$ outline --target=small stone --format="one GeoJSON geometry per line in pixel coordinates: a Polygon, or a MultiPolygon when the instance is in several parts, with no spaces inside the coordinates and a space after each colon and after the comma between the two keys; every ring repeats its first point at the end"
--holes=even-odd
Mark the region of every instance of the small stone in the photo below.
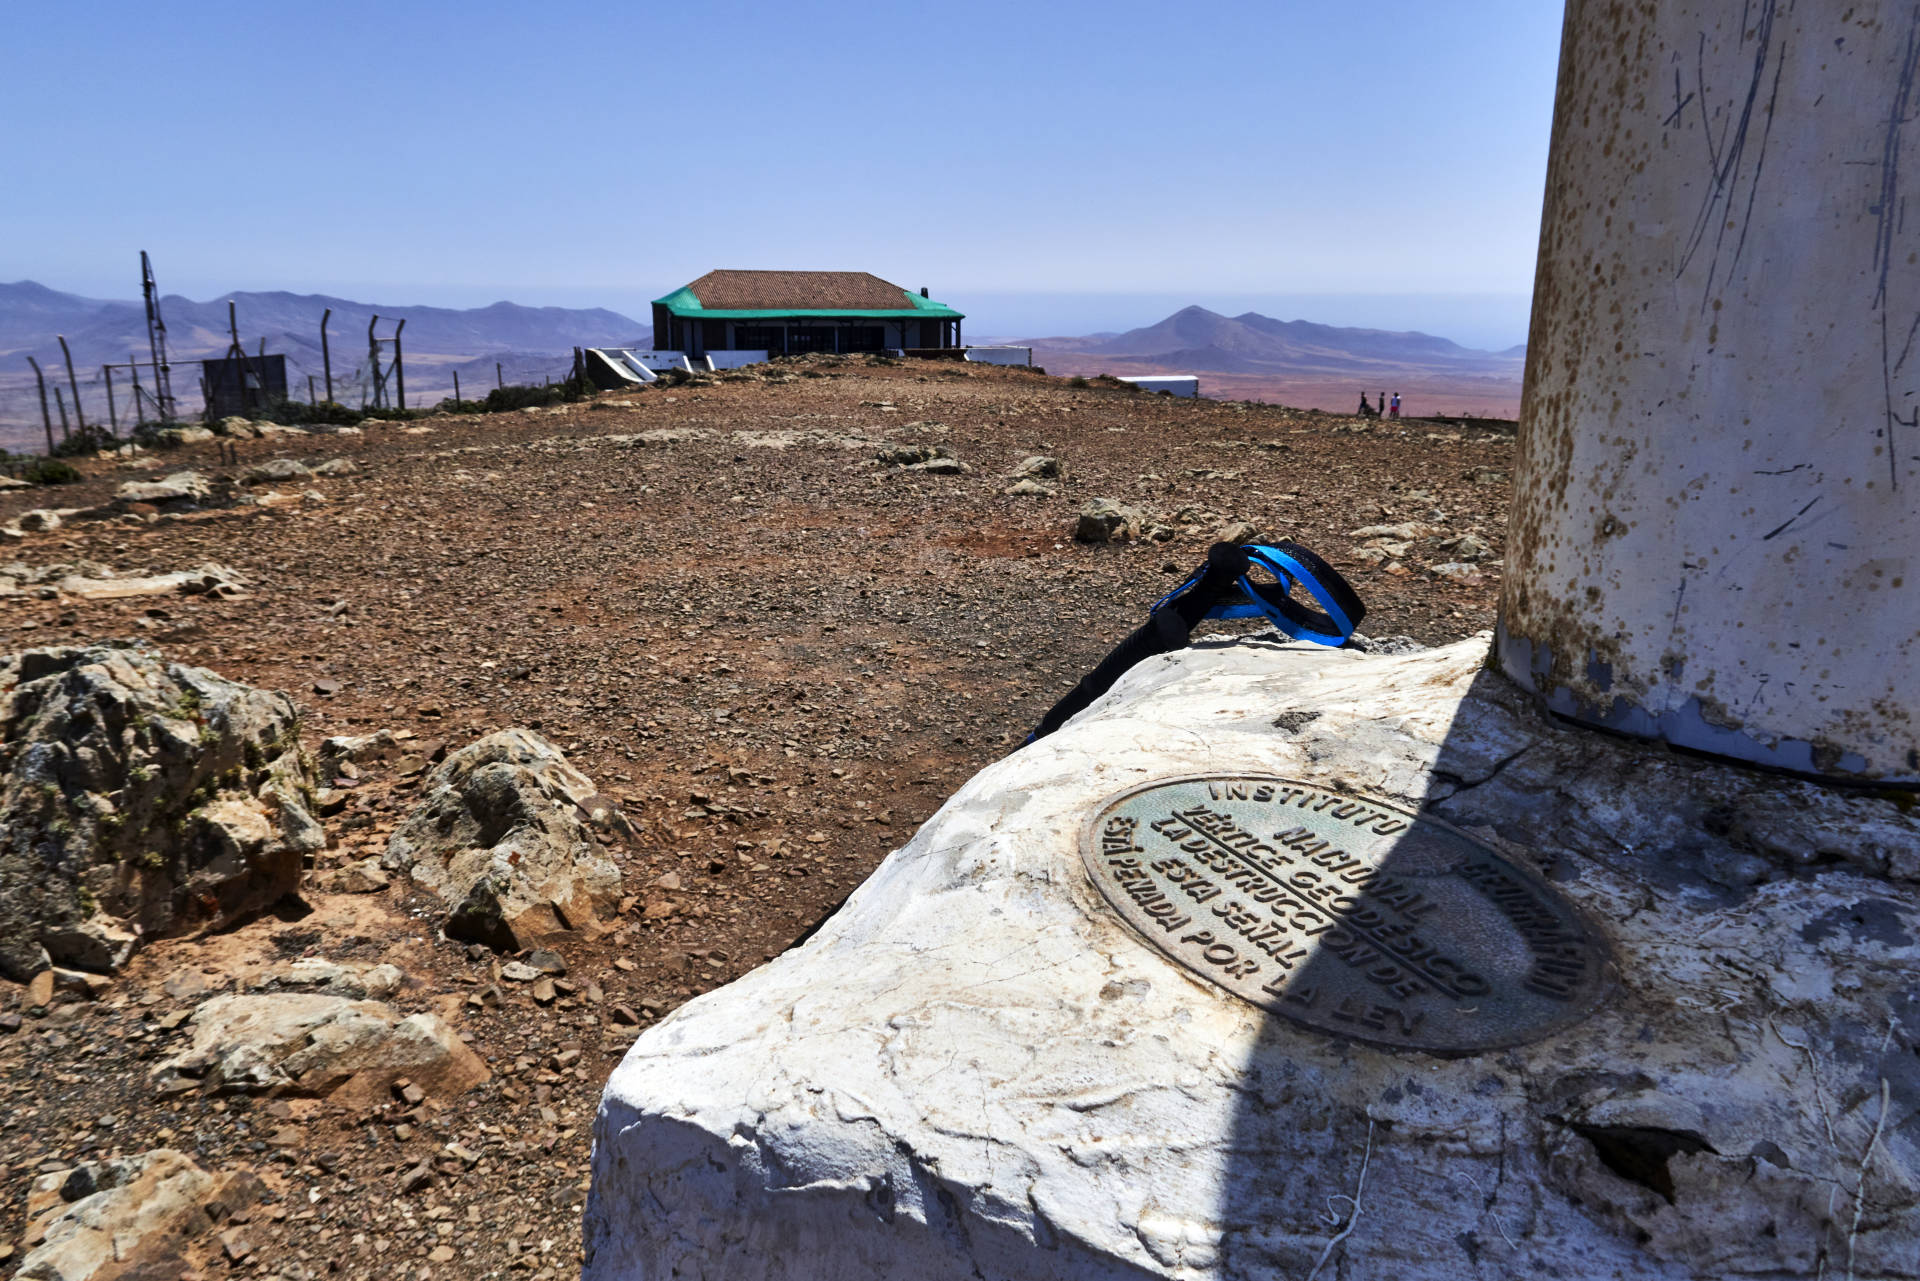
{"type": "Polygon", "coordinates": [[[430,1164],[423,1162],[404,1171],[399,1178],[399,1189],[402,1194],[409,1194],[431,1185],[435,1176],[430,1164]]]}
{"type": "Polygon", "coordinates": [[[1221,528],[1216,535],[1216,541],[1234,544],[1254,543],[1260,541],[1261,531],[1257,525],[1246,521],[1235,521],[1221,528]]]}
{"type": "Polygon", "coordinates": [[[444,1263],[451,1262],[456,1256],[455,1250],[450,1246],[444,1244],[434,1247],[429,1253],[428,1258],[431,1263],[444,1263]]]}
{"type": "Polygon", "coordinates": [[[1145,517],[1138,509],[1124,505],[1111,498],[1096,497],[1086,501],[1079,514],[1074,536],[1077,541],[1096,544],[1133,539],[1144,531],[1145,517]]]}
{"type": "Polygon", "coordinates": [[[49,968],[38,973],[27,983],[25,1004],[29,1007],[45,1007],[51,1003],[55,988],[55,975],[49,968]]]}
{"type": "Polygon", "coordinates": [[[615,1005],[611,1011],[612,1021],[616,1024],[630,1026],[638,1025],[641,1021],[638,1012],[626,1005],[615,1005]]]}
{"type": "Polygon", "coordinates": [[[443,1152],[470,1168],[480,1161],[480,1154],[457,1142],[450,1142],[444,1147],[443,1152]]]}
{"type": "Polygon", "coordinates": [[[1009,478],[1060,479],[1065,477],[1065,469],[1057,457],[1039,455],[1030,455],[1025,458],[1010,471],[1009,478]]]}
{"type": "Polygon", "coordinates": [[[162,984],[162,989],[165,994],[178,1000],[193,1000],[204,996],[210,990],[199,970],[185,969],[173,972],[162,984]]]}
{"type": "Polygon", "coordinates": [[[332,679],[319,679],[312,683],[313,692],[318,695],[330,697],[341,692],[342,686],[340,681],[332,679]]]}
{"type": "Polygon", "coordinates": [[[526,957],[526,964],[543,973],[553,975],[563,975],[567,973],[567,967],[565,961],[558,953],[548,949],[535,949],[526,957]]]}
{"type": "Polygon", "coordinates": [[[542,977],[541,972],[531,966],[520,961],[509,961],[502,967],[500,977],[512,982],[532,982],[542,977]]]}
{"type": "Polygon", "coordinates": [[[536,1003],[549,1004],[555,1000],[557,995],[553,980],[542,976],[532,985],[531,994],[536,1003]]]}

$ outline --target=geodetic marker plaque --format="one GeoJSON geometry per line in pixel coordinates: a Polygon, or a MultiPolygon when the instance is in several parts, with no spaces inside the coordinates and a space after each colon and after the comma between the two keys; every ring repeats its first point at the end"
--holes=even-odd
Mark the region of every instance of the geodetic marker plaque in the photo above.
{"type": "Polygon", "coordinates": [[[1083,855],[1094,884],[1134,930],[1176,963],[1246,1000],[1312,1028],[1360,1041],[1443,1054],[1464,1054],[1528,1042],[1582,1018],[1597,1004],[1606,984],[1607,950],[1570,902],[1537,876],[1456,828],[1382,801],[1269,776],[1221,776],[1163,780],[1124,792],[1100,807],[1083,837],[1083,855]]]}

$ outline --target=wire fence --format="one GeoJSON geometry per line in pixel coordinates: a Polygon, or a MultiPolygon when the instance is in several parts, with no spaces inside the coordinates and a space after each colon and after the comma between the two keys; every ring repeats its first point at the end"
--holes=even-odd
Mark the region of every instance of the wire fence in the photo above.
{"type": "MultiPolygon", "coordinates": [[[[54,443],[83,427],[103,427],[122,440],[143,419],[154,419],[152,364],[137,356],[139,393],[135,389],[136,375],[122,359],[109,370],[100,365],[76,366],[71,381],[56,345],[51,356],[34,351],[45,380],[46,416],[43,421],[40,386],[23,353],[0,359],[0,449],[13,454],[48,453],[49,424],[54,443]]],[[[409,353],[404,362],[407,408],[429,408],[455,396],[456,380],[461,397],[477,400],[498,385],[533,385],[562,381],[571,370],[572,354],[506,353],[469,358],[409,353]]],[[[169,364],[177,420],[198,421],[206,410],[201,377],[201,356],[177,357],[169,364]]],[[[335,362],[332,375],[333,401],[359,410],[373,404],[375,375],[364,355],[358,362],[335,362]]],[[[288,399],[307,404],[327,399],[325,371],[319,360],[287,353],[288,399]]],[[[390,374],[386,386],[386,402],[395,405],[397,388],[390,374]]]]}

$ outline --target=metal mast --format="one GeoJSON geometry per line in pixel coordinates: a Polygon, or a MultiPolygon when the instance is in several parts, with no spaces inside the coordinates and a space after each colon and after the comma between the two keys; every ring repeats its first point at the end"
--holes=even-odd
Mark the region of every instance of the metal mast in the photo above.
{"type": "Polygon", "coordinates": [[[154,398],[162,423],[173,423],[175,411],[166,346],[166,330],[160,307],[160,300],[154,275],[147,251],[141,251],[143,290],[155,385],[154,398]]]}

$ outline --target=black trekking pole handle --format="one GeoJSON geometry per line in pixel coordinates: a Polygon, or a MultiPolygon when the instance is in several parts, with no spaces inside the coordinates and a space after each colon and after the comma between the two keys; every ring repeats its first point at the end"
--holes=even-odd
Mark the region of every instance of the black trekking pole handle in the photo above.
{"type": "Polygon", "coordinates": [[[1149,616],[1148,622],[1128,636],[1068,693],[1047,712],[1025,742],[1031,743],[1050,734],[1110,690],[1124,673],[1148,658],[1187,646],[1192,630],[1249,570],[1249,559],[1245,549],[1236,544],[1216,543],[1209,550],[1207,562],[1192,587],[1149,616]]]}

